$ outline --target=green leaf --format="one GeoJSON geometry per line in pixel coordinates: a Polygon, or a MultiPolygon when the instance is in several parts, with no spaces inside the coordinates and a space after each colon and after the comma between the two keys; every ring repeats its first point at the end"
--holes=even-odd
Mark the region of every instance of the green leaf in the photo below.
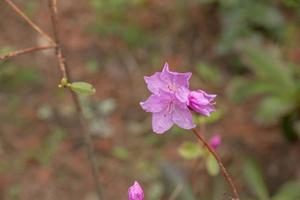
{"type": "Polygon", "coordinates": [[[209,154],[207,158],[206,159],[206,167],[208,172],[211,176],[215,176],[219,174],[220,169],[219,168],[218,162],[216,160],[213,156],[212,154],[209,154]]]}
{"type": "Polygon", "coordinates": [[[245,163],[243,169],[244,175],[247,182],[250,188],[255,194],[259,200],[269,200],[269,194],[260,169],[255,161],[251,159],[248,159],[245,163]]]}
{"type": "Polygon", "coordinates": [[[273,124],[277,122],[282,117],[287,113],[293,109],[293,104],[291,104],[291,102],[275,97],[267,97],[263,99],[258,107],[256,114],[256,120],[261,123],[266,124],[273,124]]]}
{"type": "Polygon", "coordinates": [[[86,96],[93,95],[96,91],[96,89],[90,84],[86,82],[74,82],[70,84],[70,86],[71,90],[79,94],[84,95],[88,95],[86,96]]]}
{"type": "Polygon", "coordinates": [[[273,196],[272,200],[299,200],[300,198],[300,182],[298,181],[292,181],[294,182],[289,182],[284,184],[280,189],[275,196],[273,196]]]}
{"type": "Polygon", "coordinates": [[[201,147],[198,143],[187,142],[183,142],[185,143],[182,143],[178,150],[179,155],[183,157],[185,159],[195,159],[201,157],[203,155],[203,151],[201,147]]]}

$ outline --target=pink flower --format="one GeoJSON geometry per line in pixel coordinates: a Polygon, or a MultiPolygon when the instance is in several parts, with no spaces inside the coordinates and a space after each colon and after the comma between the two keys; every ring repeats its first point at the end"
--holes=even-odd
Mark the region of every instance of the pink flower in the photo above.
{"type": "Polygon", "coordinates": [[[198,91],[191,91],[188,96],[188,101],[187,105],[188,105],[190,109],[196,112],[206,116],[209,116],[211,112],[215,111],[214,104],[214,100],[216,96],[217,95],[212,94],[208,94],[205,92],[201,90],[196,90],[198,91]]]}
{"type": "Polygon", "coordinates": [[[151,112],[153,114],[152,121],[152,127],[154,132],[159,134],[163,133],[169,129],[175,124],[184,129],[190,129],[195,127],[195,126],[192,120],[192,115],[189,110],[187,106],[188,96],[190,92],[188,88],[189,84],[189,80],[191,76],[191,73],[183,73],[171,72],[168,67],[168,64],[166,63],[163,68],[162,72],[157,72],[153,75],[149,77],[145,77],[148,88],[153,94],[145,101],[140,103],[141,107],[147,112],[151,112]]]}
{"type": "Polygon", "coordinates": [[[130,188],[129,186],[128,193],[128,200],[144,200],[144,194],[143,190],[137,181],[135,181],[133,185],[130,188]]]}
{"type": "Polygon", "coordinates": [[[211,149],[215,149],[214,150],[218,148],[219,145],[220,147],[222,140],[220,135],[214,135],[209,141],[209,145],[213,148],[211,149]]]}
{"type": "Polygon", "coordinates": [[[144,102],[140,103],[143,109],[147,112],[153,112],[152,119],[152,127],[154,132],[159,134],[163,133],[169,129],[175,124],[184,129],[190,129],[195,127],[192,120],[192,115],[189,110],[185,103],[180,102],[174,95],[160,90],[159,94],[153,94],[144,102]]]}
{"type": "Polygon", "coordinates": [[[155,133],[161,134],[167,131],[175,124],[184,129],[191,129],[195,127],[195,125],[192,120],[192,115],[190,111],[191,110],[207,116],[214,110],[214,99],[217,95],[208,94],[201,90],[195,91],[189,91],[189,80],[192,74],[191,72],[183,73],[173,72],[169,70],[168,64],[166,63],[163,68],[162,72],[157,72],[148,77],[144,77],[146,83],[149,90],[152,94],[146,101],[140,103],[141,107],[147,112],[152,112],[152,128],[155,133]]]}

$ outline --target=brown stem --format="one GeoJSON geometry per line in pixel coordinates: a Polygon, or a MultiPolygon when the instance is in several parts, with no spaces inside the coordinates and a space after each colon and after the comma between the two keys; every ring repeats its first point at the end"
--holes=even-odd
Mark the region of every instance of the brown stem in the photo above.
{"type": "Polygon", "coordinates": [[[10,58],[14,58],[13,57],[25,54],[37,51],[45,50],[54,48],[57,46],[37,46],[35,47],[31,47],[20,50],[14,51],[7,54],[3,56],[0,56],[0,61],[3,61],[10,58]]]}
{"type": "Polygon", "coordinates": [[[17,5],[10,0],[5,0],[8,5],[20,16],[35,30],[42,35],[52,44],[54,43],[53,39],[46,33],[37,25],[20,9],[17,5]]]}
{"type": "MultiPolygon", "coordinates": [[[[91,136],[88,131],[87,125],[84,117],[82,112],[82,108],[78,98],[77,94],[70,90],[69,90],[71,94],[72,100],[76,108],[78,119],[79,117],[80,124],[83,130],[83,134],[85,147],[88,157],[89,162],[91,167],[92,174],[97,192],[98,198],[100,200],[102,195],[101,190],[100,183],[98,177],[99,177],[98,168],[94,154],[94,149],[91,136]]],[[[69,74],[67,62],[64,55],[60,40],[58,29],[57,5],[57,0],[48,0],[51,20],[54,38],[56,45],[55,53],[59,63],[59,67],[63,78],[66,78],[68,82],[72,82],[70,74],[69,74]]]]}
{"type": "Polygon", "coordinates": [[[239,200],[239,195],[237,191],[236,187],[231,177],[224,166],[220,157],[219,156],[210,146],[205,140],[198,132],[196,129],[192,129],[192,131],[196,136],[204,145],[208,150],[214,157],[218,163],[218,164],[220,167],[223,175],[225,179],[228,183],[231,189],[233,197],[235,197],[231,200],[239,200]]]}

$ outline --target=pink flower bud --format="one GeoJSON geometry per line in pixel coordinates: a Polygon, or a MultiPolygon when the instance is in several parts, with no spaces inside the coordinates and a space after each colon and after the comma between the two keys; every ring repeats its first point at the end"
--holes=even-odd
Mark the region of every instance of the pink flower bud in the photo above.
{"type": "Polygon", "coordinates": [[[206,116],[209,116],[211,112],[215,111],[214,104],[214,100],[216,96],[217,95],[212,94],[208,94],[205,92],[201,90],[196,90],[198,91],[192,91],[189,93],[188,100],[187,104],[190,109],[196,112],[206,116]]]}
{"type": "Polygon", "coordinates": [[[211,149],[215,149],[214,150],[218,148],[219,145],[220,147],[221,143],[221,136],[220,135],[217,135],[213,136],[209,141],[209,145],[213,148],[211,149]]]}
{"type": "Polygon", "coordinates": [[[137,181],[135,181],[133,185],[130,188],[129,186],[128,193],[128,200],[144,200],[144,194],[143,190],[137,181]]]}

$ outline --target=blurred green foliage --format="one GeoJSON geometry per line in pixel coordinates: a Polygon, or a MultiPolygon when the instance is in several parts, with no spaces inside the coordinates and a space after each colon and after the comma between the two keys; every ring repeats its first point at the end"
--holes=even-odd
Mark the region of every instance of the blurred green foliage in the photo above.
{"type": "Polygon", "coordinates": [[[222,28],[222,32],[219,45],[219,50],[222,54],[232,50],[240,39],[251,36],[253,34],[259,34],[267,36],[269,38],[277,39],[281,39],[283,35],[284,25],[285,27],[284,19],[275,2],[268,0],[253,0],[249,1],[239,0],[232,0],[224,1],[220,0],[220,9],[222,28]]]}
{"type": "Polygon", "coordinates": [[[215,67],[205,63],[200,63],[196,65],[196,69],[198,74],[199,74],[200,78],[209,83],[213,85],[218,86],[222,83],[222,79],[223,79],[221,72],[215,67]]]}
{"type": "Polygon", "coordinates": [[[15,199],[17,199],[15,200],[20,199],[21,187],[19,184],[15,184],[9,187],[7,192],[9,196],[9,198],[13,200],[15,199]]]}
{"type": "Polygon", "coordinates": [[[245,178],[249,186],[256,198],[252,198],[254,199],[263,200],[296,200],[300,199],[300,181],[290,181],[286,183],[281,186],[277,193],[271,196],[265,183],[264,180],[262,172],[258,164],[255,160],[251,159],[249,159],[245,161],[243,169],[245,178]]]}
{"type": "Polygon", "coordinates": [[[14,171],[18,171],[23,170],[26,168],[26,163],[31,160],[36,162],[41,165],[50,165],[53,157],[54,155],[57,151],[59,147],[59,146],[65,138],[66,137],[66,133],[62,129],[58,128],[54,128],[54,129],[51,134],[46,137],[44,141],[40,146],[32,148],[26,149],[19,155],[15,157],[11,157],[11,158],[8,163],[7,160],[3,161],[0,161],[0,172],[14,171]]]}
{"type": "Polygon", "coordinates": [[[221,108],[217,108],[219,109],[211,113],[211,115],[206,117],[207,116],[201,116],[197,115],[197,118],[200,124],[212,124],[218,122],[223,116],[224,112],[221,108]]]}
{"type": "Polygon", "coordinates": [[[285,6],[296,9],[300,7],[300,1],[298,0],[284,0],[282,1],[285,6]]]}
{"type": "Polygon", "coordinates": [[[16,89],[21,90],[27,87],[29,88],[30,86],[35,85],[35,86],[40,84],[42,80],[40,74],[37,70],[32,68],[28,68],[27,66],[14,65],[14,64],[7,62],[9,63],[0,63],[0,88],[5,91],[16,90],[16,89]]]}
{"type": "Polygon", "coordinates": [[[25,13],[30,17],[33,17],[37,11],[38,10],[38,6],[37,2],[32,0],[29,0],[25,2],[24,9],[25,13]]]}
{"type": "Polygon", "coordinates": [[[178,149],[178,151],[179,155],[185,159],[190,160],[192,160],[202,158],[205,163],[205,166],[209,175],[214,176],[218,175],[220,170],[219,167],[219,166],[216,160],[213,156],[205,147],[200,145],[199,143],[189,142],[185,142],[181,144],[181,145],[178,149]]]}
{"type": "Polygon", "coordinates": [[[135,11],[143,9],[144,0],[115,0],[107,1],[95,0],[91,0],[90,3],[95,12],[95,17],[94,21],[90,27],[92,31],[99,34],[103,37],[115,37],[125,41],[128,46],[131,47],[141,46],[151,39],[147,33],[143,28],[141,24],[136,16],[130,15],[130,10],[135,10],[135,11]]]}
{"type": "Polygon", "coordinates": [[[123,147],[119,146],[117,146],[113,148],[112,151],[113,156],[120,160],[124,160],[125,161],[129,159],[130,155],[127,149],[123,147]]]}
{"type": "MultiPolygon", "coordinates": [[[[280,122],[284,122],[285,118],[298,110],[300,106],[300,84],[299,69],[291,63],[285,61],[280,54],[275,48],[269,48],[269,49],[259,46],[257,46],[247,43],[241,48],[241,56],[245,65],[251,72],[251,77],[244,77],[240,76],[232,80],[227,89],[227,93],[230,98],[237,101],[243,101],[252,97],[259,96],[262,98],[261,99],[256,112],[256,120],[261,123],[271,125],[280,122]]],[[[286,133],[289,139],[294,139],[298,136],[292,136],[291,133],[286,133]]]]}
{"type": "Polygon", "coordinates": [[[31,158],[37,161],[41,164],[43,165],[47,165],[51,164],[52,159],[54,155],[57,151],[59,147],[59,146],[65,138],[66,136],[66,132],[60,128],[55,128],[51,134],[46,138],[44,143],[38,148],[36,149],[32,149],[32,150],[29,154],[31,158]]]}
{"type": "Polygon", "coordinates": [[[195,159],[201,157],[203,155],[203,151],[201,147],[198,143],[187,142],[183,142],[185,143],[182,143],[178,150],[179,155],[183,157],[185,159],[195,159]]]}

